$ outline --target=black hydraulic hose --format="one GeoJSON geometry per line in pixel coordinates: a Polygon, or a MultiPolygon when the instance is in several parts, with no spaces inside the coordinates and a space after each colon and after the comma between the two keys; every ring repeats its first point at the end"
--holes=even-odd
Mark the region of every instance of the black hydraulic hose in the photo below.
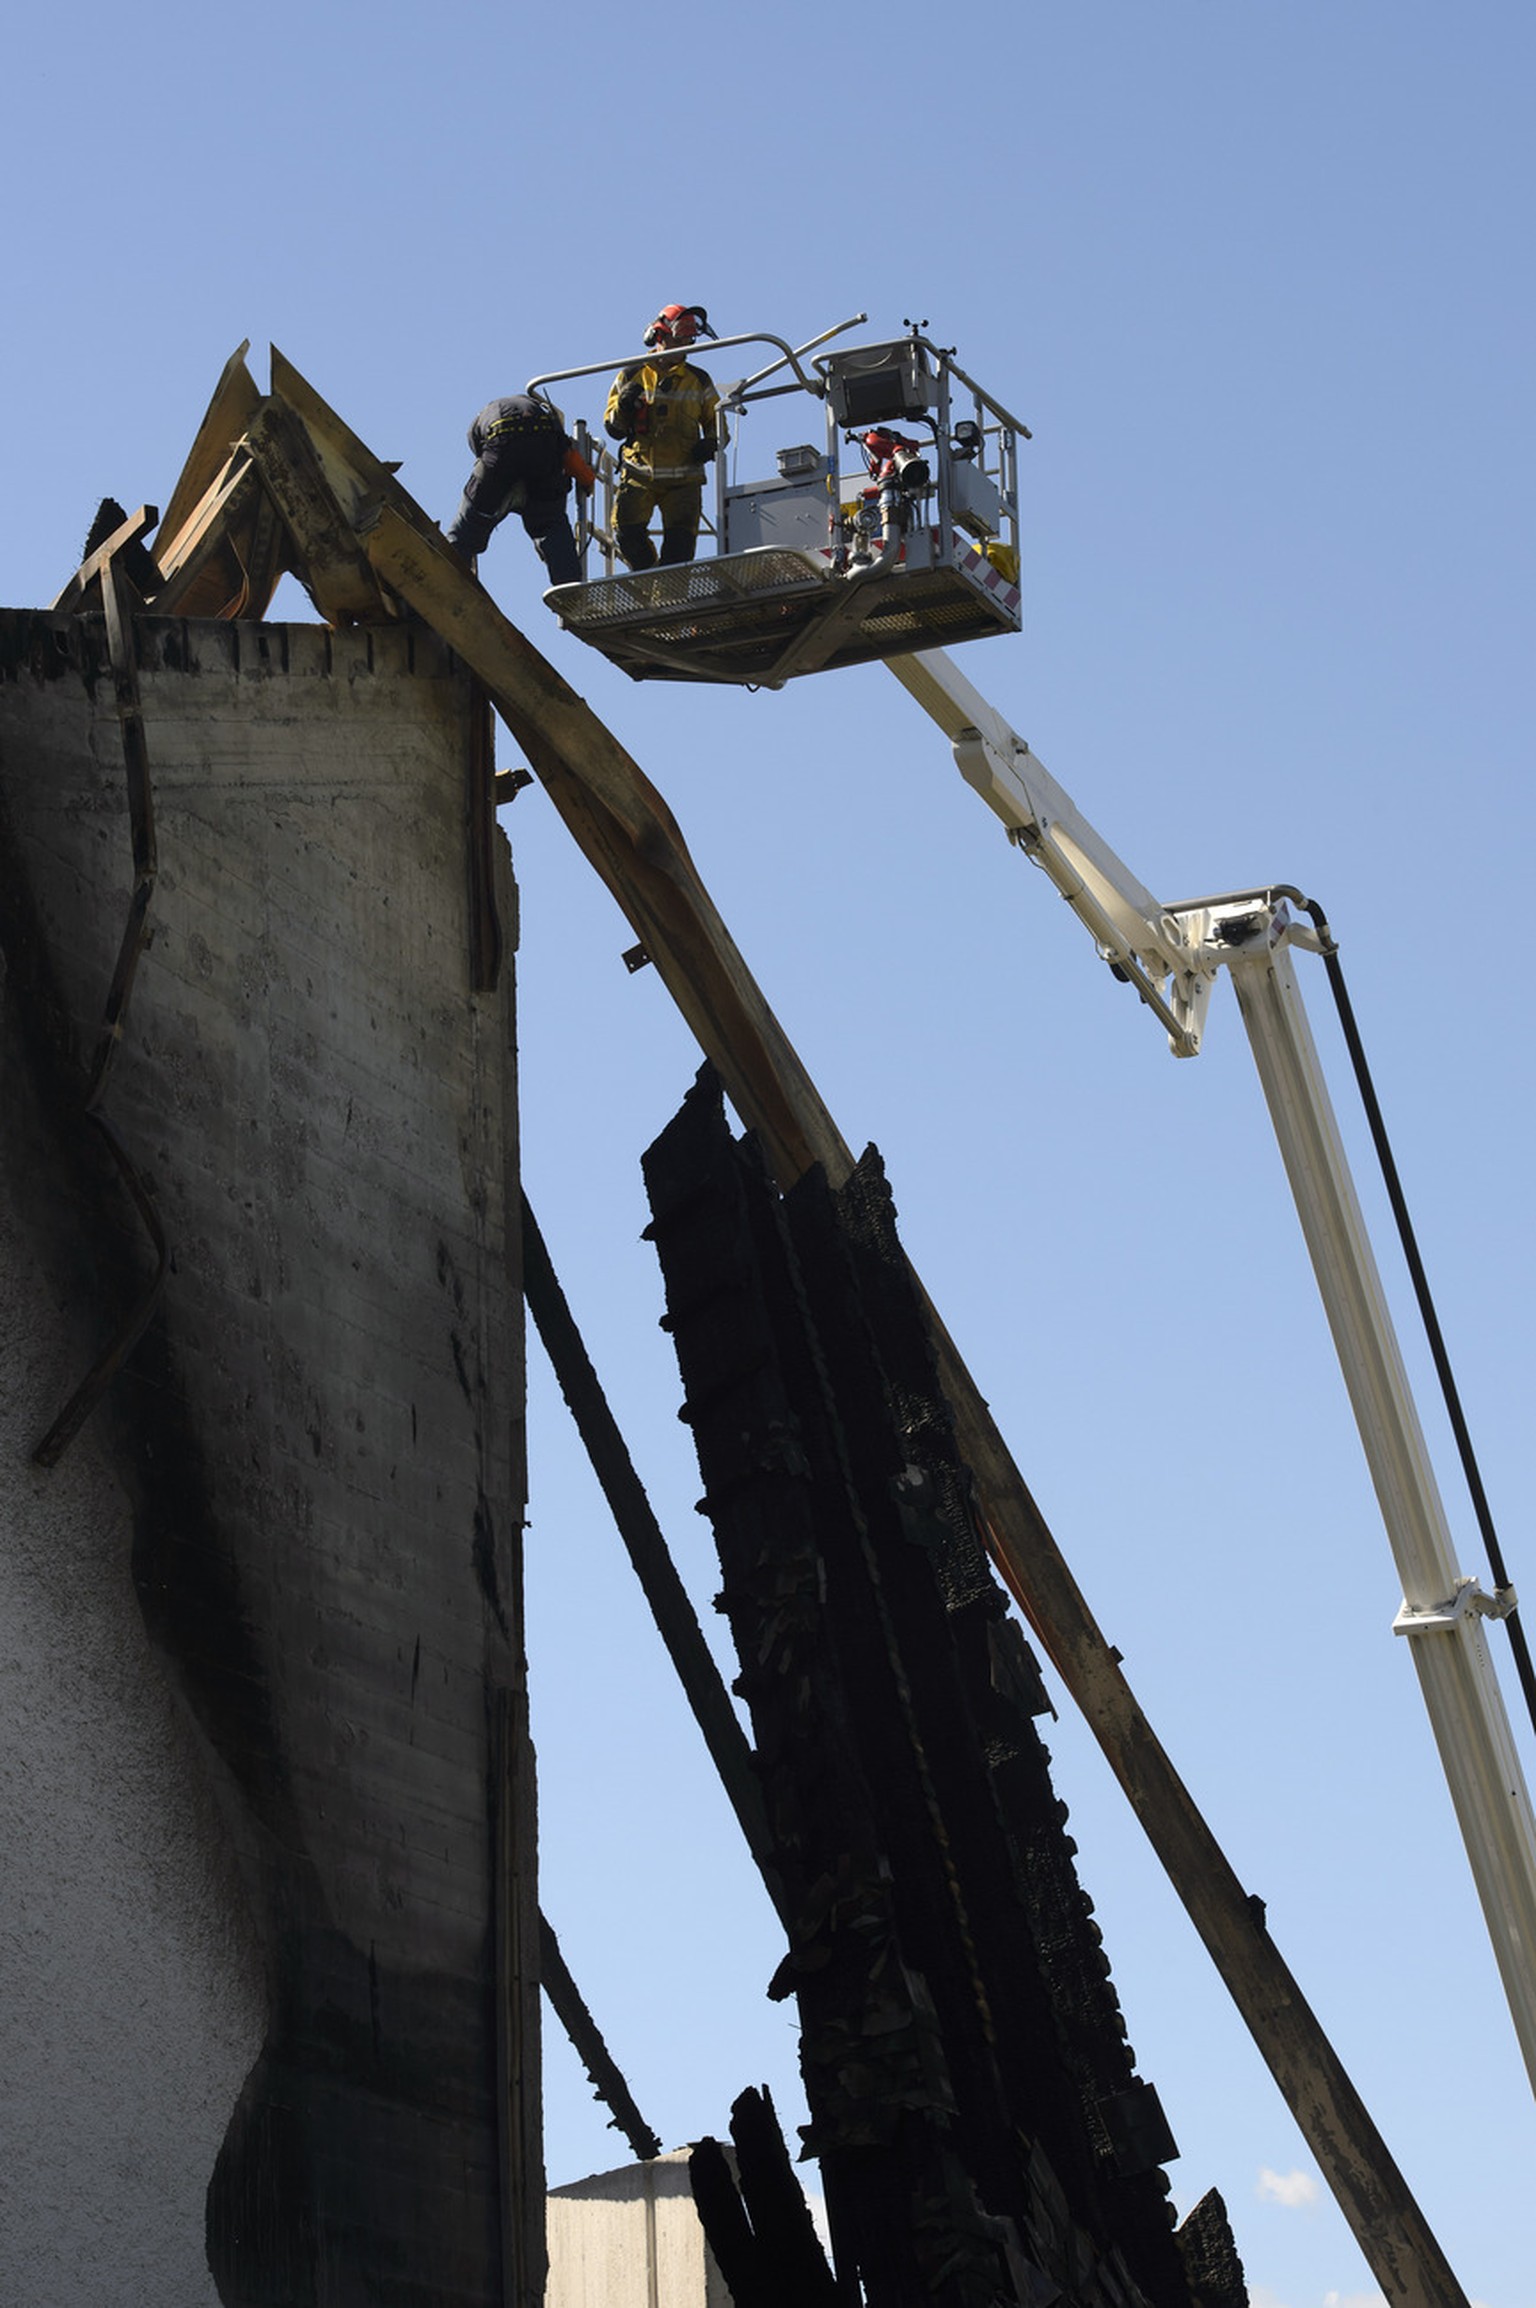
{"type": "MultiPolygon", "coordinates": [[[[1326,971],[1394,1216],[1464,1474],[1497,1590],[1509,1591],[1511,1584],[1465,1416],[1345,981],[1338,950],[1322,906],[1295,890],[1275,891],[1295,898],[1317,928],[1326,971]]],[[[1519,1680],[1532,1724],[1536,1729],[1536,1672],[1517,1609],[1511,1606],[1505,1620],[1519,1680]]]]}

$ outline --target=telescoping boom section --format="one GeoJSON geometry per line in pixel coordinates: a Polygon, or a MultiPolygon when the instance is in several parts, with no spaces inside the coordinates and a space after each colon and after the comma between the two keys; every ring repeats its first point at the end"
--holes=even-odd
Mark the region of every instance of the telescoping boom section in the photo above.
{"type": "MultiPolygon", "coordinates": [[[[766,366],[718,387],[720,439],[705,482],[705,511],[695,559],[630,571],[619,560],[613,506],[623,468],[594,429],[578,416],[571,428],[599,475],[591,512],[580,528],[583,582],[552,588],[545,598],[564,626],[638,679],[658,678],[779,687],[796,675],[1021,629],[1018,444],[1029,432],[914,324],[901,339],[818,353],[813,350],[861,323],[863,314],[797,348],[766,333],[719,339],[708,348],[712,359],[735,345],[773,348],[766,366]]],[[[603,377],[637,362],[683,358],[649,350],[530,380],[531,393],[603,377]]]]}
{"type": "MultiPolygon", "coordinates": [[[[1301,893],[1279,885],[1164,906],[1139,882],[1018,735],[939,650],[892,665],[895,676],[951,740],[958,768],[1090,932],[1100,956],[1158,1018],[1179,1058],[1199,1053],[1209,996],[1218,974],[1231,976],[1402,1585],[1394,1632],[1407,1637],[1528,2075],[1536,2089],[1536,1816],[1488,1645],[1487,1622],[1513,1619],[1517,1597],[1507,1583],[1491,1593],[1463,1572],[1293,965],[1295,951],[1337,958],[1337,944],[1301,893]]],[[[1314,2138],[1314,2149],[1328,2169],[1326,2146],[1314,2138]]]]}

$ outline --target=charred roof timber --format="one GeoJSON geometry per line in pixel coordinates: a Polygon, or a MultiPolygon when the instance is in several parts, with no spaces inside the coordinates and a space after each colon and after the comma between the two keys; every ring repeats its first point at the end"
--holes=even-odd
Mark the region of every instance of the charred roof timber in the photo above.
{"type": "Polygon", "coordinates": [[[754,1147],[731,1141],[716,1078],[708,1072],[644,1162],[673,1335],[724,1577],[724,1594],[756,1740],[789,1949],[775,1992],[798,1998],[811,2128],[844,2283],[881,2302],[929,2295],[960,2305],[1066,2296],[1088,2308],[1128,2299],[1185,2308],[1195,2300],[1173,2234],[1160,2160],[1175,2152],[1151,2086],[1138,2078],[1035,1723],[1036,1695],[1009,1655],[1019,1640],[985,1556],[923,1312],[901,1256],[885,1177],[871,1154],[838,1191],[815,1171],[780,1200],[754,1147]]]}

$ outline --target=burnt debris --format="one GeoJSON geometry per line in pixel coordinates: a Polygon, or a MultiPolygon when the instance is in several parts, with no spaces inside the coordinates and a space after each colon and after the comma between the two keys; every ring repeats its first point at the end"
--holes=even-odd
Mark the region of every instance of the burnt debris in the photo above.
{"type": "MultiPolygon", "coordinates": [[[[842,2286],[860,2285],[872,2308],[918,2299],[968,2308],[1011,2302],[1191,2308],[1197,2299],[1174,2233],[1162,2163],[1177,2153],[1151,2086],[1139,2078],[1034,1718],[1048,1707],[1034,1662],[991,1572],[878,1155],[870,1151],[840,1190],[815,1170],[781,1198],[753,1141],[732,1140],[717,1079],[709,1068],[643,1162],[672,1330],[723,1574],[723,1594],[750,1711],[789,1952],[769,1993],[798,1998],[810,2122],[805,2151],[820,2162],[842,2286]]],[[[1202,2229],[1203,2266],[1220,2258],[1221,2218],[1202,2229]]]]}

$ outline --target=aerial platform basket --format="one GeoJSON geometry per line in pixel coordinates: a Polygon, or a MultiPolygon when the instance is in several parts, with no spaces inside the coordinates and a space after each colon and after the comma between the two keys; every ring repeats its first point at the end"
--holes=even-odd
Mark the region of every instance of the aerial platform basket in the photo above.
{"type": "MultiPolygon", "coordinates": [[[[576,430],[599,472],[603,494],[598,516],[581,529],[583,566],[598,559],[602,573],[551,590],[544,596],[565,627],[635,677],[780,686],[795,675],[1020,630],[1017,444],[1029,431],[954,365],[953,356],[913,331],[906,339],[819,356],[807,368],[804,357],[840,329],[795,350],[778,337],[719,339],[712,352],[743,343],[772,343],[779,356],[754,375],[720,387],[724,432],[700,540],[701,558],[627,573],[616,560],[612,518],[619,468],[584,425],[576,430]],[[776,450],[773,476],[743,483],[730,478],[726,458],[750,445],[752,405],[804,393],[823,405],[824,446],[802,442],[776,450]]],[[[534,379],[529,391],[628,365],[623,359],[534,379]]]]}
{"type": "Polygon", "coordinates": [[[948,561],[937,553],[933,539],[924,566],[899,566],[858,581],[862,573],[839,574],[826,551],[765,548],[551,589],[545,598],[566,627],[635,677],[708,680],[775,686],[795,673],[869,661],[1020,628],[1020,590],[975,544],[956,535],[948,561]]]}

